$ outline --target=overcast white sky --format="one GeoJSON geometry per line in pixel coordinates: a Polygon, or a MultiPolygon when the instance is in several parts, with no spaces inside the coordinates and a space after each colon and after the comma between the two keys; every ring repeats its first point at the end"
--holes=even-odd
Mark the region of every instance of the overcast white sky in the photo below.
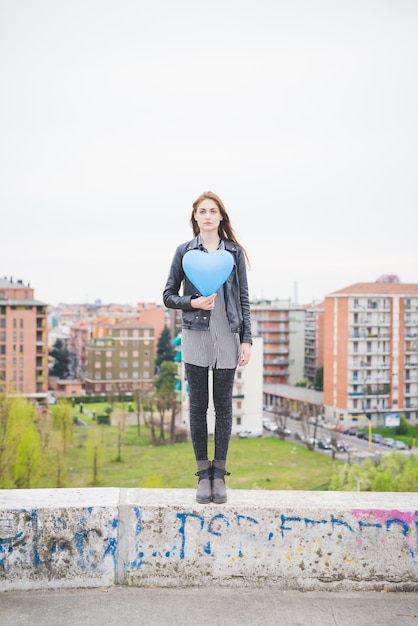
{"type": "Polygon", "coordinates": [[[71,0],[0,0],[0,275],[30,282],[37,298],[52,305],[61,302],[162,302],[162,292],[175,247],[192,236],[189,221],[192,203],[203,190],[211,189],[223,198],[238,236],[250,255],[249,285],[251,298],[294,298],[296,283],[299,302],[306,303],[358,281],[372,282],[383,273],[398,274],[402,282],[418,282],[418,3],[414,0],[71,0]]]}

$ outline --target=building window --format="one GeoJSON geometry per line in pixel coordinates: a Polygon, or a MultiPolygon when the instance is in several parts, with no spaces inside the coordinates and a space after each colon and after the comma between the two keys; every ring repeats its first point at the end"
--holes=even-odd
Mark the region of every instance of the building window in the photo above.
{"type": "Polygon", "coordinates": [[[108,350],[106,352],[106,356],[107,358],[112,357],[112,351],[108,350]]]}
{"type": "Polygon", "coordinates": [[[112,366],[112,362],[110,361],[106,361],[106,365],[105,363],[106,368],[111,368],[112,366]]]}
{"type": "Polygon", "coordinates": [[[139,331],[138,329],[134,329],[133,332],[133,337],[139,337],[139,331]]]}
{"type": "Polygon", "coordinates": [[[95,364],[95,368],[98,369],[102,366],[101,365],[100,361],[96,361],[95,364]]]}
{"type": "Polygon", "coordinates": [[[138,357],[139,355],[139,351],[135,350],[132,352],[132,356],[134,357],[138,357]]]}
{"type": "Polygon", "coordinates": [[[132,373],[132,377],[135,379],[138,379],[139,378],[139,374],[138,371],[133,371],[132,373]]]}
{"type": "Polygon", "coordinates": [[[106,372],[106,379],[108,380],[112,378],[112,373],[110,372],[106,372]]]}
{"type": "Polygon", "coordinates": [[[95,380],[100,380],[101,376],[100,377],[100,372],[96,372],[95,375],[95,380]]]}

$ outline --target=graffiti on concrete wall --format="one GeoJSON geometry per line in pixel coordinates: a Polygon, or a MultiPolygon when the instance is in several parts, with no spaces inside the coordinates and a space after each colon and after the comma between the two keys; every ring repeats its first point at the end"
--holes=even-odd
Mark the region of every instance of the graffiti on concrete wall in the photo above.
{"type": "Polygon", "coordinates": [[[418,572],[418,512],[407,512],[367,509],[356,509],[344,512],[332,511],[314,513],[252,508],[245,513],[228,507],[223,510],[212,506],[187,509],[176,507],[149,507],[131,506],[121,525],[117,508],[106,507],[16,510],[0,511],[0,587],[5,588],[10,581],[31,580],[63,581],[104,581],[99,584],[112,584],[122,569],[131,582],[142,576],[179,576],[187,572],[187,576],[219,576],[274,575],[311,578],[319,577],[323,580],[389,575],[395,578],[407,574],[415,580],[418,572]]]}
{"type": "Polygon", "coordinates": [[[139,507],[132,510],[135,521],[133,558],[124,566],[139,571],[153,560],[172,561],[182,561],[196,558],[196,554],[221,557],[232,563],[255,557],[265,561],[278,556],[289,561],[305,554],[312,556],[314,549],[316,555],[324,555],[324,562],[330,564],[332,558],[339,563],[354,564],[360,559],[372,559],[372,550],[380,560],[387,547],[389,557],[393,559],[394,551],[406,555],[410,565],[418,566],[418,512],[409,512],[370,510],[354,510],[345,515],[312,516],[279,514],[260,519],[255,515],[243,515],[235,513],[218,513],[208,516],[195,512],[177,512],[168,532],[160,531],[158,541],[150,541],[151,525],[149,519],[145,519],[143,510],[139,507]]]}
{"type": "Polygon", "coordinates": [[[38,575],[43,575],[49,579],[58,579],[77,574],[85,575],[90,573],[96,576],[110,567],[114,572],[116,568],[117,538],[118,517],[114,515],[109,518],[109,512],[104,508],[97,507],[82,509],[64,509],[59,512],[43,509],[7,511],[2,518],[0,512],[0,578],[18,577],[32,570],[36,570],[38,575]]]}

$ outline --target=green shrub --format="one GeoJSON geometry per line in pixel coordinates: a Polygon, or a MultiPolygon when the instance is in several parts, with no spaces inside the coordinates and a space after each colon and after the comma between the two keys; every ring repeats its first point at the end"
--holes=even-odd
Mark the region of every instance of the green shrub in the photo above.
{"type": "Polygon", "coordinates": [[[408,433],[408,425],[406,420],[404,416],[402,414],[400,417],[400,424],[396,429],[396,435],[407,435],[408,433]]]}
{"type": "Polygon", "coordinates": [[[97,423],[99,424],[110,425],[110,415],[106,413],[104,414],[99,414],[97,417],[97,423]]]}

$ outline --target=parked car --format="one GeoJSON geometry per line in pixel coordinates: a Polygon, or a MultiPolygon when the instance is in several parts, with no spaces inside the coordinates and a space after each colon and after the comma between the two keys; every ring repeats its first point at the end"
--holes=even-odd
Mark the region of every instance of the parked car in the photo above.
{"type": "Polygon", "coordinates": [[[319,439],[327,443],[331,443],[331,438],[328,436],[324,434],[323,434],[319,436],[319,439]]]}
{"type": "Polygon", "coordinates": [[[291,430],[287,428],[284,428],[280,426],[278,426],[274,432],[278,435],[286,436],[290,436],[291,434],[291,430]]]}
{"type": "Polygon", "coordinates": [[[368,433],[364,431],[358,431],[360,432],[356,433],[357,438],[362,439],[368,439],[368,433]]]}
{"type": "Polygon", "coordinates": [[[304,434],[300,431],[296,431],[294,435],[294,438],[303,442],[307,441],[306,440],[306,438],[304,434]]]}
{"type": "Polygon", "coordinates": [[[271,431],[273,432],[277,430],[278,427],[276,423],[269,421],[264,421],[263,419],[263,426],[266,430],[271,431]]]}
{"type": "Polygon", "coordinates": [[[378,444],[383,445],[383,437],[382,435],[378,433],[374,433],[373,435],[372,433],[372,440],[373,442],[378,444]]]}
{"type": "Polygon", "coordinates": [[[385,446],[389,447],[393,447],[395,443],[395,440],[392,438],[384,438],[383,443],[385,446]]]}
{"type": "Polygon", "coordinates": [[[395,440],[393,448],[400,450],[404,450],[408,449],[408,447],[403,441],[399,440],[395,440]]]}
{"type": "Polygon", "coordinates": [[[349,428],[345,430],[344,429],[344,434],[351,436],[355,436],[357,431],[356,430],[355,428],[349,428]]]}
{"type": "Polygon", "coordinates": [[[253,438],[262,437],[262,433],[261,429],[246,429],[248,430],[243,430],[238,433],[238,437],[241,438],[253,438]]]}
{"type": "Polygon", "coordinates": [[[331,443],[323,439],[320,439],[317,444],[317,447],[320,449],[328,450],[332,449],[331,443]]]}
{"type": "Polygon", "coordinates": [[[338,452],[348,452],[348,446],[344,441],[340,440],[339,439],[336,443],[336,448],[338,452]]]}

